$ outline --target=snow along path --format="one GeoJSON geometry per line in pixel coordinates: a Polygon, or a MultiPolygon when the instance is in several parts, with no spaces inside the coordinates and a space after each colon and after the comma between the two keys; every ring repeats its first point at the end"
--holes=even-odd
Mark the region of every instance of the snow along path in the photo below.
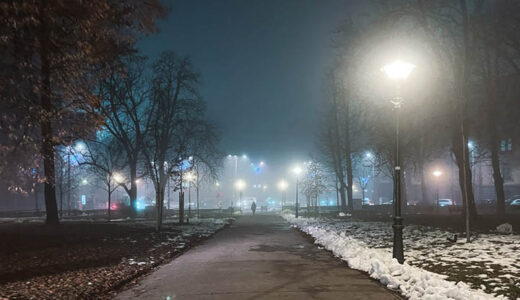
{"type": "MultiPolygon", "coordinates": [[[[502,296],[487,294],[482,290],[474,290],[467,283],[444,280],[447,276],[436,274],[414,266],[410,266],[406,261],[402,266],[391,257],[391,245],[388,240],[391,235],[385,228],[390,227],[387,223],[339,221],[335,219],[326,220],[310,218],[303,218],[295,219],[293,215],[285,214],[284,218],[296,227],[315,238],[315,243],[320,244],[348,263],[349,267],[366,272],[373,278],[377,279],[390,289],[399,291],[403,295],[412,299],[508,299],[502,296]]],[[[447,252],[437,251],[440,249],[430,247],[426,248],[429,242],[422,241],[430,257],[441,261],[458,259],[447,252]]],[[[478,253],[479,243],[472,243],[466,250],[465,256],[475,260],[476,255],[470,253],[478,253]]],[[[406,251],[406,259],[411,262],[422,258],[418,251],[406,251]]],[[[518,261],[518,255],[513,246],[510,256],[518,261]]],[[[435,236],[429,238],[445,239],[445,234],[440,236],[438,231],[435,236]]],[[[509,257],[504,259],[504,268],[511,262],[509,257]]],[[[418,243],[419,238],[416,232],[413,243],[418,243]]],[[[409,230],[415,229],[411,225],[409,230]]],[[[500,258],[504,256],[502,252],[500,258]]],[[[496,259],[494,263],[499,263],[496,259]]]]}

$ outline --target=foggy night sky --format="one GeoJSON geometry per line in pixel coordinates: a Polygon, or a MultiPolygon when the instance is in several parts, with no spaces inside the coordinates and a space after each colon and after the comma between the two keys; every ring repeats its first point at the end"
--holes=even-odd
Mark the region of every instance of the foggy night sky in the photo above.
{"type": "Polygon", "coordinates": [[[241,0],[183,0],[174,1],[167,19],[158,23],[160,33],[149,36],[139,42],[139,48],[152,59],[165,49],[171,49],[180,55],[189,55],[196,69],[201,74],[202,84],[200,91],[208,106],[207,117],[216,124],[221,137],[220,147],[225,153],[238,154],[245,153],[255,161],[265,160],[269,164],[287,164],[305,159],[315,146],[316,128],[320,121],[320,106],[324,98],[322,86],[325,71],[331,63],[333,54],[330,45],[330,33],[355,11],[358,1],[324,0],[241,0]]]}

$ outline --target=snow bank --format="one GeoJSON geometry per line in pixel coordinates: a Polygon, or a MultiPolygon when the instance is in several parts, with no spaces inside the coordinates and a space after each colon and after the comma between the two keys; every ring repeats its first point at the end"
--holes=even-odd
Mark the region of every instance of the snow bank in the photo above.
{"type": "Polygon", "coordinates": [[[471,289],[468,285],[462,282],[457,283],[445,280],[444,276],[411,266],[406,263],[400,264],[391,257],[391,253],[386,249],[369,248],[364,242],[348,236],[343,232],[339,232],[313,218],[301,218],[297,219],[292,215],[282,215],[285,219],[299,229],[315,238],[315,243],[320,244],[348,263],[349,267],[366,272],[373,278],[378,280],[388,288],[399,292],[410,299],[426,299],[431,300],[454,299],[473,299],[477,300],[494,299],[508,299],[502,296],[497,297],[487,294],[480,290],[471,289]]]}

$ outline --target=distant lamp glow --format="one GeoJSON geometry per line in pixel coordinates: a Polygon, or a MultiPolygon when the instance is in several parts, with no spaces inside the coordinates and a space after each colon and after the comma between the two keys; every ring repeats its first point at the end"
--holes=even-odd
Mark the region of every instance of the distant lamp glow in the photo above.
{"type": "Polygon", "coordinates": [[[438,177],[439,177],[443,174],[442,171],[438,170],[436,170],[432,172],[433,176],[438,177]]]}
{"type": "Polygon", "coordinates": [[[299,167],[295,167],[293,170],[293,172],[297,175],[299,175],[302,171],[303,170],[299,167]]]}
{"type": "Polygon", "coordinates": [[[365,156],[368,158],[372,158],[373,154],[372,156],[372,153],[368,152],[366,152],[365,156]]]}
{"type": "Polygon", "coordinates": [[[195,180],[196,179],[196,175],[191,172],[190,172],[186,174],[185,179],[187,182],[191,182],[195,180]]]}
{"type": "Polygon", "coordinates": [[[474,147],[474,143],[471,141],[468,142],[468,147],[469,149],[473,149],[474,147]]]}
{"type": "Polygon", "coordinates": [[[416,66],[410,63],[404,62],[400,60],[398,60],[394,62],[386,65],[381,68],[381,71],[385,73],[390,79],[404,79],[408,78],[408,77],[416,66]]]}
{"type": "Polygon", "coordinates": [[[219,187],[221,185],[219,184],[221,183],[217,182],[216,181],[215,186],[219,187]]]}
{"type": "Polygon", "coordinates": [[[240,191],[241,191],[245,188],[246,184],[244,180],[240,179],[235,182],[235,188],[240,191]]]}
{"type": "Polygon", "coordinates": [[[285,191],[287,189],[288,185],[288,184],[285,180],[281,180],[278,184],[278,188],[282,191],[285,191]]]}
{"type": "Polygon", "coordinates": [[[265,165],[265,164],[262,160],[259,165],[261,166],[261,167],[265,165]]]}
{"type": "Polygon", "coordinates": [[[87,179],[84,179],[80,182],[84,185],[88,184],[88,183],[87,179]]]}
{"type": "Polygon", "coordinates": [[[243,159],[247,159],[248,158],[246,154],[243,154],[242,157],[243,159]]]}
{"type": "Polygon", "coordinates": [[[78,142],[74,147],[75,150],[79,152],[83,151],[84,149],[85,151],[85,146],[82,142],[78,142]]]}
{"type": "Polygon", "coordinates": [[[124,177],[120,174],[118,173],[114,173],[113,176],[112,176],[116,183],[122,183],[124,181],[124,177]]]}

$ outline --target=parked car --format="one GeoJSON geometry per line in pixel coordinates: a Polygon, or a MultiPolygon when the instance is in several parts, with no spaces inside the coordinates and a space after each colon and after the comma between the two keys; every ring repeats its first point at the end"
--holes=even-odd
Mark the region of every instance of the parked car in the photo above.
{"type": "Polygon", "coordinates": [[[438,205],[441,207],[448,206],[450,206],[454,205],[452,200],[450,199],[439,199],[438,201],[438,205]]]}
{"type": "Polygon", "coordinates": [[[510,202],[512,203],[508,204],[513,208],[516,209],[520,209],[520,199],[516,199],[510,202]]]}
{"type": "Polygon", "coordinates": [[[505,201],[507,204],[511,204],[513,201],[518,200],[520,199],[520,195],[514,195],[510,197],[505,200],[505,201]]]}
{"type": "Polygon", "coordinates": [[[385,201],[380,204],[382,205],[392,205],[393,203],[393,199],[391,199],[386,201],[385,201]]]}

